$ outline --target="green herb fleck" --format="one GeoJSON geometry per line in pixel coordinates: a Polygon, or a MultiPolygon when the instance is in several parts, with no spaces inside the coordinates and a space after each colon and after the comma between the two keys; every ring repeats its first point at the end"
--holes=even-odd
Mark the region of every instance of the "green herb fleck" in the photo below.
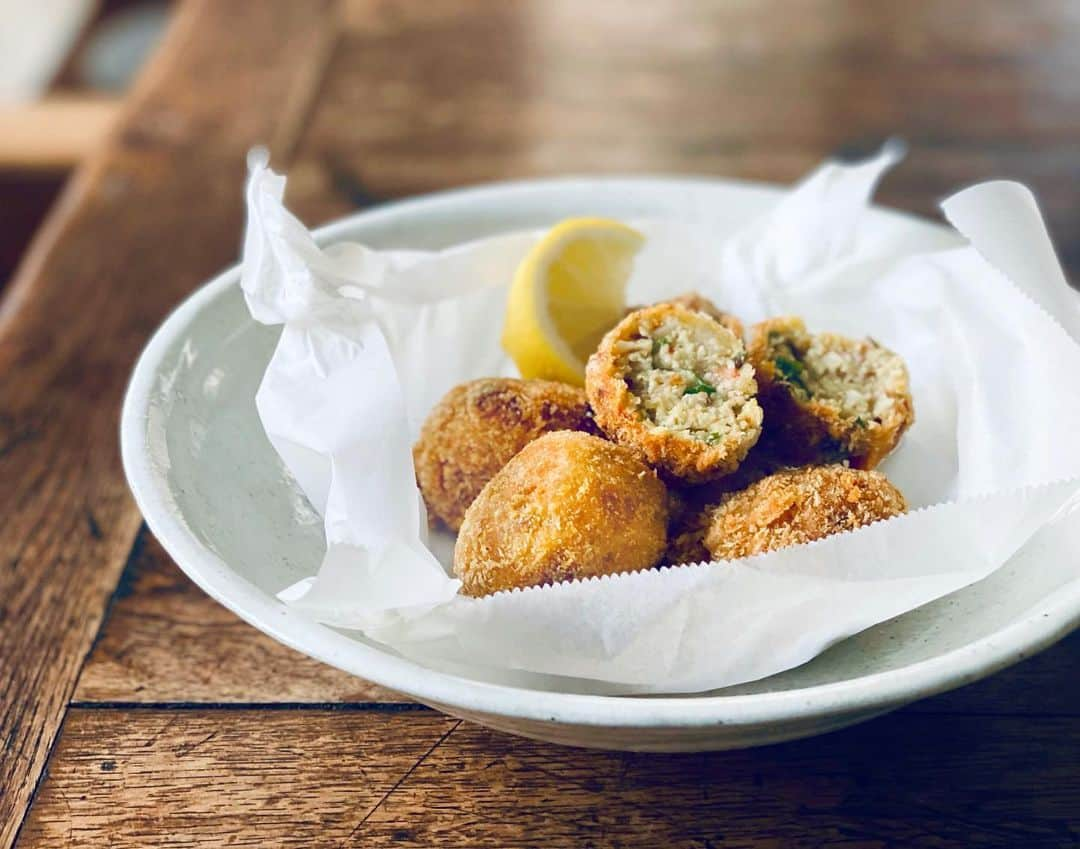
{"type": "Polygon", "coordinates": [[[722,439],[722,435],[716,432],[709,432],[704,438],[705,442],[710,445],[715,445],[719,443],[722,439]]]}
{"type": "Polygon", "coordinates": [[[857,416],[854,421],[854,426],[860,428],[865,428],[868,426],[866,421],[860,416],[857,416]]]}
{"type": "Polygon", "coordinates": [[[669,345],[669,339],[666,337],[655,337],[652,341],[652,355],[655,356],[661,351],[661,349],[669,345]]]}
{"type": "Polygon", "coordinates": [[[710,395],[717,391],[715,387],[695,374],[695,382],[689,386],[684,390],[684,395],[691,395],[703,392],[710,395]]]}
{"type": "Polygon", "coordinates": [[[804,376],[805,368],[802,363],[785,356],[777,356],[774,360],[774,364],[781,377],[782,380],[796,387],[809,394],[809,390],[806,385],[804,376]]]}

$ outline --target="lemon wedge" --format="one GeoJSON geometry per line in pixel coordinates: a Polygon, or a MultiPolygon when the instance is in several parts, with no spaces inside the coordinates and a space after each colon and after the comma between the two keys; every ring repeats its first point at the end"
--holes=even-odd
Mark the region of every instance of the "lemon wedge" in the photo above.
{"type": "Polygon", "coordinates": [[[604,334],[621,319],[625,311],[625,289],[636,254],[644,242],[642,234],[618,221],[599,218],[571,218],[558,223],[529,251],[514,274],[501,342],[524,378],[544,378],[583,386],[586,359],[594,352],[604,334]]]}

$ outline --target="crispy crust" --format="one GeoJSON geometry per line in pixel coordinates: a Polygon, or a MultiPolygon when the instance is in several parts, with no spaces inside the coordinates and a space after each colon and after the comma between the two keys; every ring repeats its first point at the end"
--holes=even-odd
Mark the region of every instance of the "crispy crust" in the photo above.
{"type": "Polygon", "coordinates": [[[465,594],[479,596],[514,588],[546,585],[568,580],[648,569],[656,564],[664,551],[669,498],[662,482],[633,452],[597,437],[572,431],[547,434],[526,446],[492,478],[466,512],[455,548],[454,567],[465,594]]]}
{"type": "Polygon", "coordinates": [[[586,391],[598,425],[610,438],[634,450],[668,477],[697,484],[716,479],[734,471],[760,436],[761,410],[753,396],[757,389],[752,370],[744,365],[742,343],[733,333],[703,313],[677,304],[657,304],[631,313],[605,336],[586,368],[586,391]],[[629,367],[621,347],[634,344],[662,325],[671,322],[710,334],[734,354],[715,364],[726,369],[748,387],[749,398],[742,407],[739,420],[746,429],[732,428],[717,434],[712,444],[665,427],[649,419],[643,411],[641,400],[631,388],[629,367]]]}
{"type": "MultiPolygon", "coordinates": [[[[741,320],[733,314],[721,310],[709,299],[694,290],[657,303],[677,304],[696,311],[703,312],[730,330],[739,340],[744,339],[745,329],[741,320]]],[[[643,308],[640,304],[626,309],[624,317],[643,308]]]]}
{"type": "Polygon", "coordinates": [[[754,366],[759,386],[759,400],[765,412],[765,421],[762,443],[771,452],[789,464],[827,463],[846,459],[854,468],[873,469],[897,446],[903,434],[914,421],[914,410],[906,369],[899,357],[871,340],[854,340],[834,334],[810,335],[801,319],[794,317],[777,317],[752,326],[748,348],[748,359],[754,366]],[[826,345],[851,352],[853,356],[864,356],[871,351],[894,358],[899,367],[894,369],[895,376],[889,383],[875,387],[892,402],[887,413],[879,417],[853,417],[844,415],[837,405],[812,397],[806,397],[788,382],[771,356],[770,334],[796,340],[803,346],[818,338],[826,345]]]}
{"type": "Polygon", "coordinates": [[[412,452],[418,484],[431,517],[439,519],[453,530],[459,529],[466,510],[487,482],[526,445],[545,433],[562,430],[578,430],[598,434],[584,391],[579,388],[552,381],[487,378],[461,384],[450,390],[429,414],[412,452]]]}
{"type": "Polygon", "coordinates": [[[809,542],[905,513],[907,509],[905,498],[880,472],[857,470],[840,464],[783,471],[764,478],[745,490],[727,495],[711,512],[704,542],[713,559],[730,560],[809,542]]]}
{"type": "Polygon", "coordinates": [[[739,339],[743,339],[745,334],[744,325],[738,317],[720,309],[709,299],[697,292],[691,291],[670,299],[665,303],[678,304],[692,310],[703,312],[727,328],[739,339]]]}

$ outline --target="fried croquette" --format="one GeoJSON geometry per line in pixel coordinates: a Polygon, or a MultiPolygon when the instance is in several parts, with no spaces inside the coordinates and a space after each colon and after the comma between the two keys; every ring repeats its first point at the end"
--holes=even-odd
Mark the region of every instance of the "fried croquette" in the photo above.
{"type": "Polygon", "coordinates": [[[846,460],[856,468],[873,469],[896,445],[915,417],[906,366],[901,358],[872,339],[856,340],[833,333],[809,334],[801,318],[780,316],[753,326],[747,355],[757,374],[760,403],[766,415],[762,443],[789,464],[824,463],[846,460]]]}
{"type": "Polygon", "coordinates": [[[908,505],[899,490],[880,472],[859,470],[837,464],[783,471],[766,477],[744,490],[727,495],[710,513],[704,543],[713,559],[724,560],[736,559],[812,541],[905,513],[908,505]]]}
{"type": "Polygon", "coordinates": [[[527,445],[489,481],[466,512],[455,547],[454,568],[465,595],[480,596],[514,588],[546,585],[568,580],[648,569],[657,564],[665,549],[669,499],[663,482],[631,450],[592,435],[568,431],[544,435],[527,445]]]}
{"type": "Polygon", "coordinates": [[[668,476],[693,483],[701,483],[732,473],[760,437],[763,413],[755,398],[757,391],[753,367],[746,361],[742,341],[708,315],[677,304],[657,304],[629,314],[605,336],[586,368],[586,391],[598,425],[610,438],[633,449],[668,476]]]}
{"type": "Polygon", "coordinates": [[[453,531],[459,528],[466,510],[487,482],[524,446],[545,433],[562,430],[577,430],[598,434],[583,389],[551,381],[486,378],[462,384],[449,391],[433,409],[424,424],[413,452],[417,481],[430,515],[440,520],[453,531]]]}

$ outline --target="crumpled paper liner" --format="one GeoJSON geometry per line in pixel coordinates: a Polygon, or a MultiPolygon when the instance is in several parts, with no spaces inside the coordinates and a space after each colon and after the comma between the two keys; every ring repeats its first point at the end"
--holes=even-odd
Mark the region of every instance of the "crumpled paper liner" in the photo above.
{"type": "Polygon", "coordinates": [[[946,214],[969,244],[934,234],[941,248],[928,252],[901,219],[866,215],[873,187],[898,154],[890,149],[860,165],[825,164],[796,187],[767,215],[738,232],[718,231],[706,205],[664,210],[661,219],[635,222],[648,237],[629,285],[629,302],[647,302],[694,288],[750,323],[775,314],[799,313],[811,328],[873,336],[905,357],[911,372],[917,422],[883,468],[915,508],[911,514],[814,543],[739,561],[667,568],[471,599],[461,596],[449,571],[453,539],[446,533],[428,533],[411,466],[411,445],[428,410],[453,385],[479,376],[515,373],[497,343],[508,285],[518,261],[541,234],[513,232],[435,252],[380,252],[344,242],[323,250],[281,203],[285,183],[258,155],[252,158],[242,284],[253,318],[284,327],[256,399],[260,418],[275,449],[326,523],[327,552],[316,576],[283,590],[281,599],[322,623],[358,630],[409,658],[486,680],[520,680],[522,672],[556,676],[568,687],[615,693],[697,692],[753,680],[802,664],[839,640],[979,580],[1005,563],[1040,528],[1075,504],[1080,487],[1080,393],[1070,388],[1080,370],[1080,308],[1058,265],[1033,199],[1025,187],[1001,181],[969,188],[944,203],[946,214]]]}

